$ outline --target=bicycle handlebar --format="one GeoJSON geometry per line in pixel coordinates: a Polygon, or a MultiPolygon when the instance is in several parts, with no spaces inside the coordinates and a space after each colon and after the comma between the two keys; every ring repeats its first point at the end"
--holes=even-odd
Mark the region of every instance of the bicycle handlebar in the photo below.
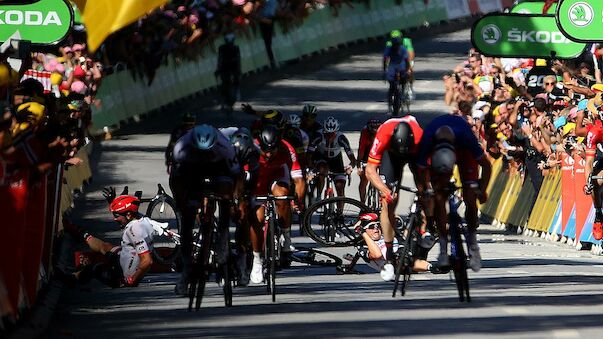
{"type": "Polygon", "coordinates": [[[397,187],[401,190],[406,191],[408,192],[417,194],[419,189],[406,186],[400,185],[397,187]]]}

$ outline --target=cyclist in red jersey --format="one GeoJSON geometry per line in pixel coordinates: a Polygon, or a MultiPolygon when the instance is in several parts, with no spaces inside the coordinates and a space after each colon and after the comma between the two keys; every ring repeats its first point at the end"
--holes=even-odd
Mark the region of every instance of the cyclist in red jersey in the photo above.
{"type": "Polygon", "coordinates": [[[417,146],[423,133],[422,129],[414,117],[409,115],[401,118],[393,118],[388,120],[379,127],[369,154],[366,170],[366,175],[372,184],[380,193],[382,206],[380,218],[386,249],[385,264],[381,271],[382,280],[389,281],[393,280],[395,276],[393,263],[394,257],[393,249],[395,217],[395,210],[398,200],[397,186],[402,179],[403,167],[408,163],[416,179],[416,168],[413,159],[418,150],[417,146]]]}
{"type": "MultiPolygon", "coordinates": [[[[252,196],[264,196],[271,193],[276,196],[289,196],[290,178],[294,180],[303,179],[302,171],[292,146],[282,139],[278,130],[273,126],[266,126],[261,132],[257,141],[260,148],[260,154],[257,184],[252,196]]],[[[252,226],[250,234],[253,252],[253,263],[250,278],[251,282],[258,284],[263,282],[263,277],[261,253],[263,237],[262,227],[265,210],[264,206],[256,203],[254,207],[256,211],[256,218],[252,218],[252,226]]],[[[276,204],[284,239],[282,254],[286,256],[291,252],[290,228],[291,224],[291,205],[286,201],[278,201],[276,204]]]]}
{"type": "Polygon", "coordinates": [[[359,194],[361,202],[365,202],[366,198],[366,191],[368,180],[365,174],[365,166],[368,160],[369,152],[374,141],[377,130],[382,123],[381,119],[375,118],[371,118],[361,130],[357,158],[357,171],[360,178],[359,189],[359,194]]]}

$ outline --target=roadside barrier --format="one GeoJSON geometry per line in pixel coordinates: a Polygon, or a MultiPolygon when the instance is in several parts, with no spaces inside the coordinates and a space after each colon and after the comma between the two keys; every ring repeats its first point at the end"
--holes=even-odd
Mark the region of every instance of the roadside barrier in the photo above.
{"type": "Polygon", "coordinates": [[[7,241],[0,248],[0,274],[0,294],[3,300],[0,304],[1,316],[6,319],[13,319],[34,305],[40,289],[48,283],[48,276],[52,269],[54,240],[62,229],[61,218],[62,214],[73,207],[73,192],[82,192],[83,185],[91,179],[89,155],[92,149],[92,142],[82,147],[75,156],[83,160],[81,164],[67,168],[60,164],[43,177],[30,181],[26,172],[18,185],[11,185],[0,190],[0,208],[6,218],[5,238],[7,241]]]}
{"type": "Polygon", "coordinates": [[[591,197],[583,193],[583,187],[586,182],[584,170],[584,159],[578,156],[572,157],[561,153],[561,169],[551,169],[545,176],[539,192],[534,200],[535,191],[529,177],[515,173],[511,174],[507,168],[498,164],[501,158],[493,163],[493,175],[488,189],[489,195],[489,201],[481,207],[481,214],[494,218],[492,224],[501,228],[511,229],[517,227],[518,231],[530,236],[538,236],[551,241],[558,241],[574,247],[578,250],[586,248],[597,254],[602,254],[602,242],[594,239],[592,235],[592,226],[594,219],[594,210],[591,197]]]}

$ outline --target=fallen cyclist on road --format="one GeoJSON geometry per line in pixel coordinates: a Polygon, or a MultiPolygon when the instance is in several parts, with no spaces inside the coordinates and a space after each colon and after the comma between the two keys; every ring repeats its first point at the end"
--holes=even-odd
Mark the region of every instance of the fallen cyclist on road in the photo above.
{"type": "Polygon", "coordinates": [[[65,218],[63,222],[66,231],[77,239],[82,239],[93,252],[103,254],[104,260],[100,263],[87,263],[81,266],[76,273],[65,273],[58,269],[54,270],[58,277],[70,286],[76,283],[86,283],[95,278],[108,286],[115,288],[124,286],[129,287],[137,286],[148,271],[153,263],[151,252],[153,248],[152,239],[154,231],[152,220],[139,213],[140,200],[134,196],[126,195],[115,196],[115,192],[112,188],[106,191],[105,196],[110,204],[109,209],[114,219],[124,231],[120,247],[95,237],[65,218]]]}

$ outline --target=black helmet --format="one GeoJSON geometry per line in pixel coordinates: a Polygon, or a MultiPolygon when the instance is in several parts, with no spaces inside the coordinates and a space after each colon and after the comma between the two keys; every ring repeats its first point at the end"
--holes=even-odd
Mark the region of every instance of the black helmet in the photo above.
{"type": "Polygon", "coordinates": [[[265,152],[268,151],[274,151],[280,143],[281,139],[280,133],[276,127],[271,125],[269,125],[264,127],[260,134],[259,141],[261,150],[265,152]]]}
{"type": "Polygon", "coordinates": [[[275,126],[280,129],[284,128],[286,122],[283,115],[281,111],[275,110],[271,110],[263,114],[262,119],[262,123],[264,126],[271,125],[275,126]]]}
{"type": "Polygon", "coordinates": [[[455,150],[453,145],[448,142],[443,141],[436,145],[431,157],[431,168],[435,173],[442,174],[448,174],[452,173],[454,166],[456,162],[456,155],[455,150]]]}
{"type": "Polygon", "coordinates": [[[410,151],[411,146],[414,145],[414,135],[412,130],[409,124],[405,122],[400,122],[394,129],[393,133],[390,140],[390,145],[389,149],[400,156],[406,156],[410,151]]]}
{"type": "Polygon", "coordinates": [[[242,127],[237,130],[231,137],[230,140],[232,144],[235,148],[240,159],[248,159],[249,155],[253,152],[254,146],[250,131],[246,128],[242,127]]]}

